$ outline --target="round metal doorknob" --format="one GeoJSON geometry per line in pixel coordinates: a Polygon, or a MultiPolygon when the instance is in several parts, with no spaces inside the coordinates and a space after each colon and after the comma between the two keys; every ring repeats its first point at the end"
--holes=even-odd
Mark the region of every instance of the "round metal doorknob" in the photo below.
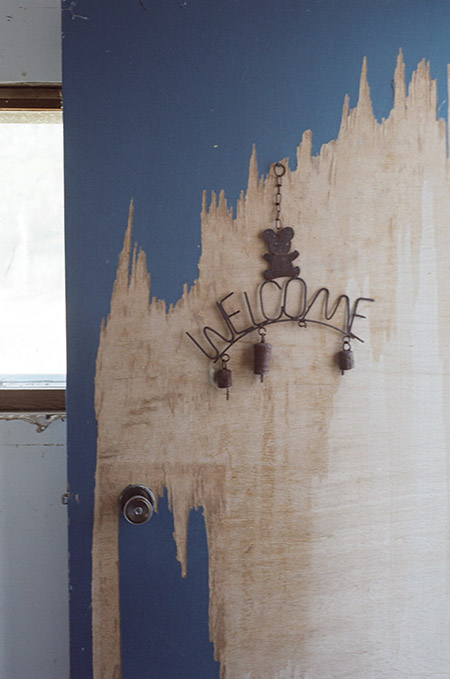
{"type": "Polygon", "coordinates": [[[120,509],[125,519],[129,522],[136,525],[144,524],[152,517],[156,501],[153,492],[147,487],[140,485],[128,485],[122,492],[119,498],[119,503],[120,509]]]}

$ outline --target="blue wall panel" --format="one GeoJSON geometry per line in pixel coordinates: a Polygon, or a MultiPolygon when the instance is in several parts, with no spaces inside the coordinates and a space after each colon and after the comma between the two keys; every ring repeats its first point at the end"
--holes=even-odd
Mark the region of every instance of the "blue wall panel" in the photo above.
{"type": "MultiPolygon", "coordinates": [[[[253,142],[257,147],[260,171],[267,172],[271,162],[289,155],[292,160],[304,129],[313,129],[315,150],[338,134],[344,94],[348,91],[352,106],[356,104],[362,59],[368,56],[369,76],[376,117],[387,117],[393,102],[392,79],[399,47],[403,48],[408,78],[420,59],[430,59],[432,75],[438,79],[441,116],[446,114],[446,65],[450,60],[450,5],[445,0],[175,0],[63,0],[64,107],[65,111],[68,334],[69,481],[80,502],[70,502],[71,599],[73,679],[88,679],[91,675],[91,547],[96,431],[93,403],[95,364],[101,318],[106,318],[131,197],[135,198],[135,238],[146,251],[152,278],[152,293],[173,303],[181,296],[183,283],[195,281],[200,250],[200,211],[202,190],[224,190],[232,204],[247,183],[248,164],[253,142]]],[[[158,537],[168,565],[159,575],[167,581],[161,585],[184,610],[189,599],[179,598],[179,569],[174,560],[169,513],[164,510],[166,529],[158,537]]],[[[135,677],[134,655],[143,663],[145,650],[137,650],[134,636],[124,630],[124,679],[135,677]]],[[[122,562],[122,598],[129,606],[140,597],[139,587],[150,586],[123,572],[134,565],[122,562]]],[[[206,542],[201,540],[194,551],[199,559],[197,584],[200,600],[204,599],[207,557],[206,542]]],[[[137,549],[137,534],[121,529],[121,555],[137,549]]],[[[207,638],[207,621],[201,616],[198,634],[199,645],[207,638]]],[[[172,668],[154,679],[173,679],[178,671],[172,668]]],[[[193,669],[184,679],[202,679],[193,669]]],[[[158,618],[150,601],[147,615],[158,618]]]]}

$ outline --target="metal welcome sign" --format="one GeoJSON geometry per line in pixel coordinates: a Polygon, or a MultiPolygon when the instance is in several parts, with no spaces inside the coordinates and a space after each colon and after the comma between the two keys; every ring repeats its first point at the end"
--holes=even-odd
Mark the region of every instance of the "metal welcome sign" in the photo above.
{"type": "Polygon", "coordinates": [[[237,329],[233,320],[240,313],[241,309],[230,310],[229,301],[235,292],[231,292],[216,303],[228,331],[226,335],[211,326],[204,326],[202,332],[207,343],[206,349],[188,332],[186,333],[207,358],[216,363],[221,360],[221,366],[215,375],[217,386],[226,389],[229,398],[229,389],[232,385],[232,374],[226,363],[230,360],[229,349],[240,340],[252,332],[258,332],[261,341],[254,345],[254,373],[262,379],[269,373],[272,346],[265,341],[267,327],[273,324],[291,322],[295,323],[301,328],[306,328],[309,323],[321,325],[336,331],[342,335],[342,348],[338,355],[338,363],[342,374],[354,367],[354,356],[351,347],[351,340],[364,341],[352,331],[355,318],[367,318],[357,311],[361,302],[375,302],[373,298],[359,297],[352,303],[348,295],[340,295],[332,306],[330,306],[330,290],[323,286],[309,297],[306,281],[300,277],[300,268],[292,263],[300,256],[297,250],[290,252],[294,231],[290,226],[282,228],[280,219],[282,178],[286,171],[284,165],[276,163],[273,168],[276,179],[276,193],[275,202],[277,213],[274,229],[267,229],[261,234],[270,251],[262,256],[268,263],[268,267],[263,274],[265,280],[259,287],[257,294],[259,304],[257,309],[252,307],[247,291],[242,293],[251,323],[243,329],[237,329]],[[268,298],[274,290],[278,293],[278,302],[274,309],[268,298]],[[339,311],[343,312],[340,326],[332,322],[339,311]],[[278,279],[285,279],[281,284],[278,279]]]}

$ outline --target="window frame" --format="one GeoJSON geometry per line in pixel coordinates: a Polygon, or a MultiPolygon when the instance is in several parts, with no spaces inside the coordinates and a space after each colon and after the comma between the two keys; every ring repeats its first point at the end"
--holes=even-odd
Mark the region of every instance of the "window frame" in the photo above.
{"type": "Polygon", "coordinates": [[[36,110],[34,111],[57,110],[62,110],[62,85],[55,83],[47,83],[37,84],[33,83],[19,84],[12,83],[10,84],[0,84],[0,110],[7,111],[36,110]]]}
{"type": "MultiPolygon", "coordinates": [[[[49,111],[62,110],[62,83],[2,83],[0,87],[0,111],[49,111]]],[[[56,388],[35,388],[31,386],[18,388],[0,388],[0,413],[25,412],[64,413],[66,409],[66,389],[56,388]]]]}

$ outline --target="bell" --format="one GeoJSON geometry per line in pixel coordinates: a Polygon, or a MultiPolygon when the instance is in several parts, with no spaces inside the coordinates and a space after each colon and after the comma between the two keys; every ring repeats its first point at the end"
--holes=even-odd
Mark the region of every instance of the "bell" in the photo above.
{"type": "Polygon", "coordinates": [[[265,376],[269,373],[271,356],[272,346],[266,342],[263,334],[260,342],[254,345],[254,374],[260,375],[262,383],[265,376]]]}
{"type": "Polygon", "coordinates": [[[229,389],[232,385],[232,372],[223,364],[222,368],[215,373],[215,380],[218,387],[222,389],[226,389],[226,397],[229,401],[229,389]]]}
{"type": "Polygon", "coordinates": [[[344,349],[339,352],[339,364],[342,376],[345,371],[352,369],[355,367],[354,355],[352,349],[344,349]]]}

